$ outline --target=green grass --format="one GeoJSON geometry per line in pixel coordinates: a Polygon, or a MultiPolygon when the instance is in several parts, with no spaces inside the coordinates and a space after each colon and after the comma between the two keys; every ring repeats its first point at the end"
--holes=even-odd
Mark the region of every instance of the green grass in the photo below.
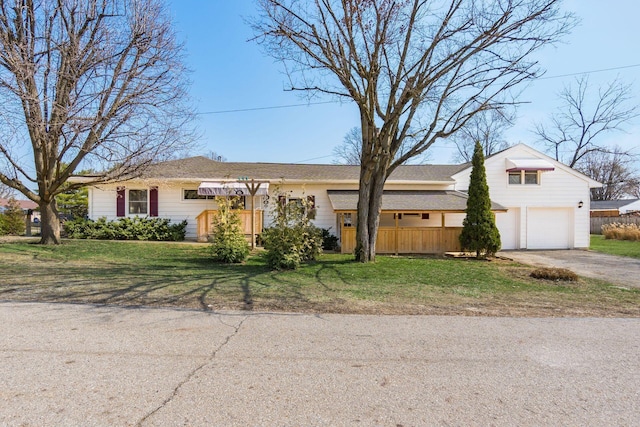
{"type": "Polygon", "coordinates": [[[640,259],[640,241],[617,240],[613,239],[606,239],[601,235],[591,235],[590,246],[591,250],[603,253],[614,255],[636,258],[640,259]]]}
{"type": "Polygon", "coordinates": [[[140,242],[65,241],[63,245],[51,247],[25,243],[0,243],[0,300],[97,303],[133,306],[165,306],[204,309],[395,314],[448,314],[538,316],[640,316],[640,290],[625,290],[596,280],[581,278],[578,282],[564,283],[533,279],[528,275],[534,268],[503,260],[483,261],[434,257],[401,257],[379,256],[374,264],[353,263],[351,255],[325,254],[316,262],[304,265],[299,270],[276,272],[267,269],[262,256],[255,254],[243,265],[217,265],[209,259],[208,245],[140,242]]]}

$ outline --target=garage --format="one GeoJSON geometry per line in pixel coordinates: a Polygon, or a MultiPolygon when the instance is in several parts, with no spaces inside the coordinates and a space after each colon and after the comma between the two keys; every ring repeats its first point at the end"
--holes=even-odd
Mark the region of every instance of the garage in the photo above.
{"type": "Polygon", "coordinates": [[[566,249],[573,248],[573,208],[528,208],[527,213],[527,249],[566,249]]]}

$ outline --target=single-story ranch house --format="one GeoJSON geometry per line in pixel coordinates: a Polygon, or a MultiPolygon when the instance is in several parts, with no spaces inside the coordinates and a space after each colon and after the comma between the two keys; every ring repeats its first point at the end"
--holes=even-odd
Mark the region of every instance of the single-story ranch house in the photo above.
{"type": "MultiPolygon", "coordinates": [[[[307,198],[315,209],[314,224],[331,230],[339,239],[342,252],[349,253],[355,249],[356,204],[358,196],[359,166],[333,165],[217,162],[204,157],[194,157],[154,164],[142,177],[124,182],[96,185],[89,188],[89,218],[105,217],[109,220],[130,216],[168,217],[173,222],[188,220],[187,238],[206,241],[216,206],[214,196],[229,193],[241,196],[243,226],[248,237],[259,232],[271,223],[272,203],[307,198]]],[[[501,236],[503,249],[540,249],[585,248],[589,246],[589,220],[590,188],[599,187],[599,183],[578,172],[523,144],[519,144],[484,159],[492,206],[501,236]]],[[[387,180],[383,197],[377,249],[377,253],[437,253],[460,250],[458,240],[465,212],[471,164],[457,165],[408,165],[397,168],[387,180]]]]}

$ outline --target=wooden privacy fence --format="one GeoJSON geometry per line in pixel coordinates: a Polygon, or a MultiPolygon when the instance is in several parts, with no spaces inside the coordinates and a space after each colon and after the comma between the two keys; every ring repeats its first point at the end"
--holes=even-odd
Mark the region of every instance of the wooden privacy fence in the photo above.
{"type": "MultiPolygon", "coordinates": [[[[376,243],[376,253],[385,254],[429,254],[449,252],[460,252],[459,236],[463,227],[379,227],[376,243]]],[[[341,253],[351,253],[355,250],[356,238],[356,231],[355,227],[343,227],[341,239],[341,253]]]]}
{"type": "MultiPolygon", "coordinates": [[[[197,229],[197,241],[206,242],[211,233],[213,217],[217,214],[217,210],[205,210],[196,217],[197,229]]],[[[251,241],[252,228],[251,217],[251,210],[242,210],[240,213],[240,217],[243,230],[246,237],[251,241]]],[[[263,224],[263,210],[255,210],[255,230],[256,234],[260,234],[262,232],[263,224]]]]}
{"type": "Polygon", "coordinates": [[[608,224],[614,223],[627,224],[635,224],[640,226],[640,217],[632,217],[627,216],[623,217],[591,217],[590,230],[590,234],[602,234],[601,229],[603,225],[608,224]]]}

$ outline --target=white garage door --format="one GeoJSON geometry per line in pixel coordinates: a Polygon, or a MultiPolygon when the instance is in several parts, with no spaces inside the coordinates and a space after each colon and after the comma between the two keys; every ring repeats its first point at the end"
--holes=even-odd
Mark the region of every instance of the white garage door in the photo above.
{"type": "Polygon", "coordinates": [[[500,212],[496,213],[496,224],[499,230],[501,239],[501,245],[502,249],[507,250],[519,249],[519,236],[520,208],[508,208],[507,212],[500,212]]]}
{"type": "Polygon", "coordinates": [[[567,249],[573,247],[573,208],[529,208],[527,212],[527,249],[567,249]]]}

